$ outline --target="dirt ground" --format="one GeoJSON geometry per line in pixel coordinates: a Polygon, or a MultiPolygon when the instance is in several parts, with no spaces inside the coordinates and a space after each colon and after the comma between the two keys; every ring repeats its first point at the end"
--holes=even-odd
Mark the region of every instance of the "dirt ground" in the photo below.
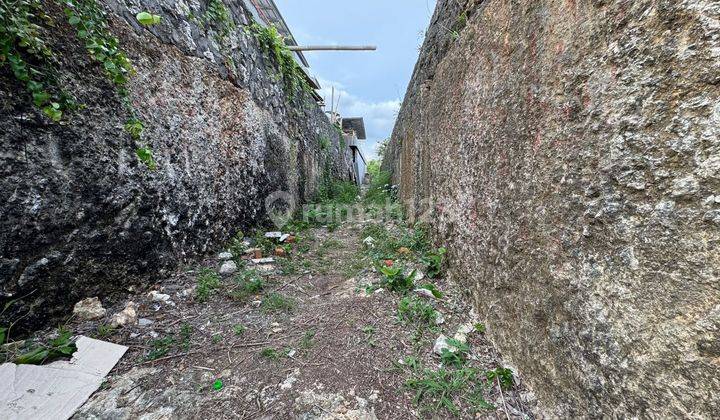
{"type": "Polygon", "coordinates": [[[73,331],[130,347],[127,353],[108,377],[102,388],[77,413],[75,418],[129,419],[200,418],[281,419],[532,418],[533,394],[524,390],[517,375],[512,386],[501,390],[498,380],[486,379],[483,373],[503,365],[500,357],[480,330],[467,333],[468,357],[464,366],[482,372],[482,389],[476,388],[488,405],[480,405],[463,390],[444,393],[455,409],[437,406],[439,399],[424,393],[418,401],[418,389],[408,385],[408,379],[440,369],[441,358],[433,352],[433,344],[440,333],[452,337],[460,326],[477,322],[459,290],[444,278],[432,281],[444,294],[443,299],[415,298],[433,306],[445,318],[443,324],[427,326],[398,319],[400,293],[365,287],[382,279],[365,252],[361,231],[368,222],[347,222],[331,233],[327,228],[316,228],[300,233],[288,256],[270,266],[256,267],[251,263],[233,275],[222,277],[204,301],[198,298],[198,287],[203,267],[217,271],[223,262],[217,257],[163,280],[151,289],[170,296],[170,302],[153,301],[146,291],[138,291],[134,299],[140,324],[112,329],[90,322],[72,324],[73,331]],[[263,289],[239,294],[238,275],[262,268],[263,289]]]}

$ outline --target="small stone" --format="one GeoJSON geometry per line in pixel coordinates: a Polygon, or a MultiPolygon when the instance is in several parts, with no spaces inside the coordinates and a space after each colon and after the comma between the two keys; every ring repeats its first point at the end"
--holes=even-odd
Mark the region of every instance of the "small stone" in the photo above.
{"type": "Polygon", "coordinates": [[[231,260],[229,261],[225,261],[222,265],[219,271],[220,276],[221,275],[230,275],[236,272],[237,270],[237,266],[235,262],[231,260]]]}
{"type": "Polygon", "coordinates": [[[419,296],[422,297],[431,299],[435,299],[435,297],[431,291],[425,288],[419,288],[414,290],[414,293],[419,296]]]}
{"type": "Polygon", "coordinates": [[[145,318],[140,318],[138,321],[138,326],[143,327],[145,327],[153,324],[154,323],[152,320],[145,318]]]}
{"type": "Polygon", "coordinates": [[[283,331],[283,329],[281,328],[273,328],[272,331],[274,333],[279,333],[283,331]]]}
{"type": "Polygon", "coordinates": [[[111,318],[110,325],[114,327],[124,326],[130,324],[136,323],[137,319],[137,314],[136,310],[137,306],[134,302],[131,301],[126,304],[126,306],[121,312],[117,313],[111,318]]]}
{"type": "Polygon", "coordinates": [[[261,254],[261,249],[259,248],[248,248],[250,249],[246,249],[245,254],[248,255],[253,255],[257,252],[260,252],[261,254]]]}
{"type": "Polygon", "coordinates": [[[364,244],[369,247],[373,247],[375,242],[374,238],[370,236],[367,236],[363,241],[364,244]]]}
{"type": "Polygon", "coordinates": [[[254,259],[250,260],[255,264],[259,264],[257,265],[263,264],[267,264],[274,263],[275,261],[275,259],[271,257],[269,257],[265,258],[254,259]]]}
{"type": "Polygon", "coordinates": [[[97,297],[90,297],[82,300],[76,303],[73,310],[73,314],[82,320],[92,320],[96,319],[101,318],[106,315],[106,309],[102,307],[101,303],[97,297]]]}
{"type": "Polygon", "coordinates": [[[222,261],[225,261],[230,260],[233,258],[233,254],[229,252],[223,252],[218,255],[218,259],[222,261]]]}
{"type": "Polygon", "coordinates": [[[288,254],[287,253],[284,248],[280,247],[276,247],[275,250],[275,255],[279,257],[284,257],[288,254]]]}
{"type": "Polygon", "coordinates": [[[170,302],[171,296],[166,294],[160,293],[156,291],[152,291],[147,295],[155,302],[162,302],[166,303],[170,302]]]}
{"type": "Polygon", "coordinates": [[[279,241],[280,242],[284,242],[292,235],[286,234],[284,234],[280,236],[279,241]]]}
{"type": "Polygon", "coordinates": [[[447,341],[448,338],[444,335],[440,335],[436,340],[434,344],[433,351],[434,353],[438,355],[442,355],[444,349],[445,350],[446,349],[451,352],[455,352],[456,350],[454,347],[449,345],[447,341]]]}
{"type": "Polygon", "coordinates": [[[435,322],[436,325],[441,325],[445,323],[445,318],[443,314],[439,312],[436,311],[436,315],[435,322]]]}
{"type": "Polygon", "coordinates": [[[278,239],[282,237],[282,232],[274,231],[272,232],[266,232],[264,236],[265,238],[272,239],[278,239]]]}
{"type": "Polygon", "coordinates": [[[419,270],[415,270],[414,281],[417,282],[422,280],[425,278],[425,274],[421,271],[419,270]]]}
{"type": "Polygon", "coordinates": [[[272,327],[278,327],[281,325],[277,322],[274,322],[269,325],[272,327]]]}
{"type": "Polygon", "coordinates": [[[296,350],[295,349],[291,349],[293,350],[290,350],[287,354],[288,357],[292,358],[296,354],[296,350]]]}

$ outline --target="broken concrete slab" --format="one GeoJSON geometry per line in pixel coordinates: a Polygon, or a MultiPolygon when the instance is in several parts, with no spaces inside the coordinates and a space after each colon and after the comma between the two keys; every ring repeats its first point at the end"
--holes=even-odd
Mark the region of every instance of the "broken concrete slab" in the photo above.
{"type": "Polygon", "coordinates": [[[69,419],[100,386],[104,379],[128,349],[127,347],[82,336],[76,341],[77,349],[71,361],[57,361],[47,365],[18,365],[7,363],[0,365],[0,412],[3,418],[14,419],[69,419]]]}

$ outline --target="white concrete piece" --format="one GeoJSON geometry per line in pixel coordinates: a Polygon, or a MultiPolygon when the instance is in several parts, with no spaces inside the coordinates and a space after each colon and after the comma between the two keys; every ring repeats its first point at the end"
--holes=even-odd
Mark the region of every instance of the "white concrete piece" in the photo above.
{"type": "Polygon", "coordinates": [[[9,363],[0,364],[0,412],[3,419],[13,420],[36,419],[69,419],[99,387],[107,375],[128,349],[128,347],[80,336],[76,342],[77,350],[70,361],[58,361],[45,365],[17,365],[9,363]]]}

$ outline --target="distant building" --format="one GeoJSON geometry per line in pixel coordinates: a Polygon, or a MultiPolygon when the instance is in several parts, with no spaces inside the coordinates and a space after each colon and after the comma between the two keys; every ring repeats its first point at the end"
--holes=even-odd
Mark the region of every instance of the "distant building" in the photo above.
{"type": "Polygon", "coordinates": [[[359,117],[353,118],[342,118],[342,125],[343,137],[347,145],[351,149],[353,160],[353,166],[356,180],[359,186],[365,182],[366,166],[366,162],[359,145],[359,140],[365,140],[366,136],[363,118],[359,117]]]}

